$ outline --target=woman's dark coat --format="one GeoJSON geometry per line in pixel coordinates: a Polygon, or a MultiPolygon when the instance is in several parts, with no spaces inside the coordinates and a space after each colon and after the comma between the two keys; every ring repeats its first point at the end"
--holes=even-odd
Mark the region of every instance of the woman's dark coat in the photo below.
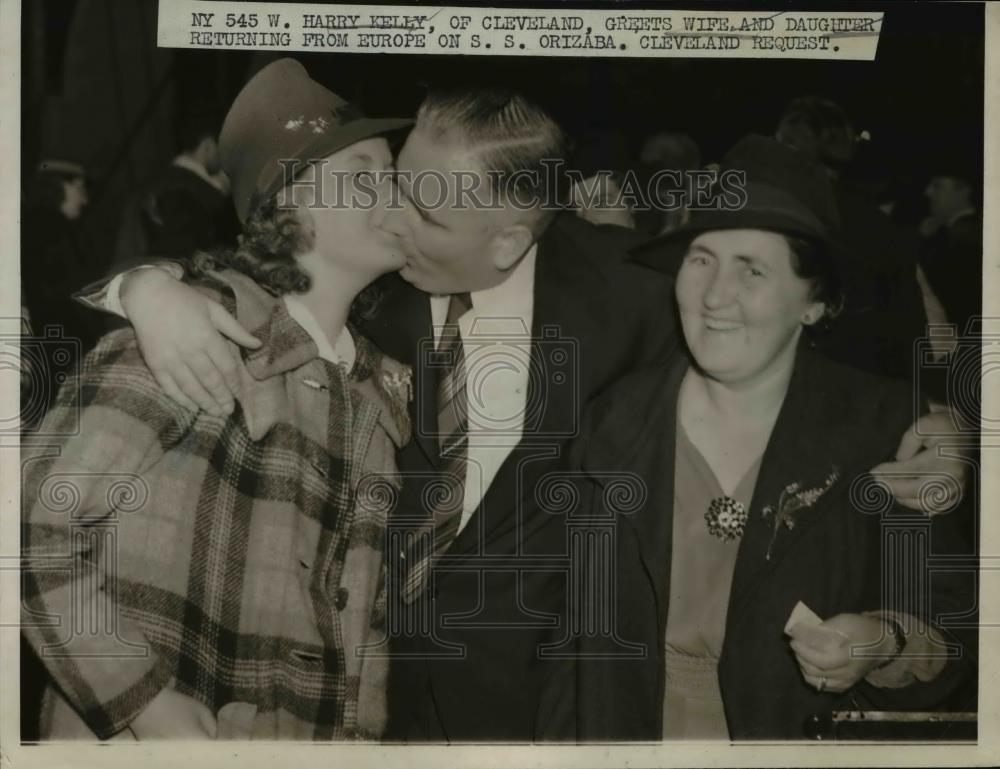
{"type": "MultiPolygon", "coordinates": [[[[916,418],[909,387],[834,363],[803,346],[799,352],[789,389],[764,456],[737,559],[718,674],[730,735],[734,739],[802,739],[804,722],[810,715],[859,706],[898,710],[929,710],[942,701],[972,667],[970,645],[950,647],[955,656],[936,679],[896,689],[878,689],[863,682],[845,694],[821,693],[805,683],[782,630],[795,604],[801,600],[821,617],[888,608],[881,595],[883,583],[905,587],[891,608],[938,620],[944,611],[967,615],[975,604],[974,577],[922,564],[919,559],[964,551],[951,536],[948,515],[931,519],[893,505],[889,492],[875,485],[866,471],[894,456],[900,437],[916,418]],[[840,479],[811,507],[794,514],[794,529],[781,526],[775,534],[774,515],[763,515],[764,506],[776,506],[783,488],[796,481],[804,488],[820,487],[835,466],[840,479]],[[911,562],[890,554],[904,542],[927,548],[911,562]]],[[[601,583],[592,549],[584,571],[595,579],[597,599],[614,598],[601,612],[611,612],[614,633],[576,632],[575,660],[564,662],[549,683],[539,717],[539,738],[588,741],[661,739],[664,682],[663,643],[668,612],[677,398],[688,360],[682,356],[667,368],[636,374],[605,393],[589,410],[571,460],[574,472],[583,472],[575,525],[598,529],[614,521],[613,564],[603,566],[614,578],[601,583]],[[629,474],[641,488],[638,499],[622,491],[629,474]]]]}

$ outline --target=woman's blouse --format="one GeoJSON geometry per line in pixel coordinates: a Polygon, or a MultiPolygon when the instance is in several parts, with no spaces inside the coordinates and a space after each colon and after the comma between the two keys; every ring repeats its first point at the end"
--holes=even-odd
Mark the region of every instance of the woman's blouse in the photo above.
{"type": "MultiPolygon", "coordinates": [[[[664,739],[729,739],[717,676],[717,667],[723,644],[730,589],[739,545],[739,538],[727,541],[710,534],[705,515],[713,500],[726,495],[711,468],[679,423],[677,428],[669,611],[666,630],[666,686],[664,708],[664,739]]],[[[749,468],[730,497],[749,509],[760,465],[760,457],[749,468]]]]}

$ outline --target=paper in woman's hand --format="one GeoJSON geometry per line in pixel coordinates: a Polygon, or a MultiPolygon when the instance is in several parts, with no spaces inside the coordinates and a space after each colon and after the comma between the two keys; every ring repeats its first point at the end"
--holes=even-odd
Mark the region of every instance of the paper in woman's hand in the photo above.
{"type": "Polygon", "coordinates": [[[839,654],[845,644],[849,644],[849,639],[842,633],[832,628],[821,625],[812,625],[804,623],[799,623],[790,629],[788,634],[791,638],[793,643],[793,649],[800,650],[810,650],[821,655],[839,654]]]}
{"type": "Polygon", "coordinates": [[[822,619],[806,605],[800,600],[793,609],[784,628],[784,633],[792,636],[791,629],[800,623],[812,626],[816,626],[822,624],[822,619]]]}
{"type": "Polygon", "coordinates": [[[800,651],[811,650],[820,656],[816,660],[832,654],[839,654],[845,642],[849,643],[850,639],[843,633],[831,627],[824,625],[822,619],[804,604],[800,601],[793,610],[783,631],[793,640],[793,648],[800,651]]]}

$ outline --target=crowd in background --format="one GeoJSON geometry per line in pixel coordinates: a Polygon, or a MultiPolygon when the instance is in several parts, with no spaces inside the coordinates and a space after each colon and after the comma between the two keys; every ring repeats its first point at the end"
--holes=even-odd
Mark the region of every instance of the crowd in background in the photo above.
{"type": "Polygon", "coordinates": [[[113,267],[149,255],[173,258],[187,258],[197,251],[234,243],[238,229],[225,174],[220,171],[217,140],[223,112],[201,108],[183,116],[178,122],[176,134],[177,153],[168,166],[126,204],[121,213],[113,254],[95,253],[83,225],[88,203],[88,181],[86,169],[77,163],[60,159],[44,159],[26,182],[22,206],[21,259],[23,324],[31,336],[59,340],[55,345],[41,346],[37,351],[37,365],[21,371],[24,385],[22,415],[26,421],[36,421],[53,399],[66,373],[92,348],[102,333],[120,325],[114,319],[101,317],[77,304],[72,294],[113,267]]]}
{"type": "MultiPolygon", "coordinates": [[[[925,338],[934,358],[941,361],[958,347],[959,338],[978,333],[969,323],[981,313],[982,220],[981,209],[982,173],[957,150],[937,152],[938,159],[921,181],[923,204],[915,220],[908,193],[887,171],[883,173],[861,150],[871,138],[866,131],[857,129],[843,108],[831,99],[809,96],[793,99],[775,122],[775,138],[824,165],[834,185],[850,271],[842,311],[821,342],[831,356],[871,372],[908,380],[914,379],[914,347],[925,338]],[[933,324],[941,330],[928,337],[928,324],[933,324]]],[[[689,214],[684,205],[666,205],[666,201],[691,200],[694,191],[674,189],[670,184],[656,183],[662,206],[637,204],[631,180],[638,180],[638,189],[664,169],[686,173],[713,167],[712,158],[703,158],[696,139],[685,134],[666,131],[652,134],[638,147],[632,147],[613,134],[599,133],[583,137],[578,144],[574,166],[583,178],[575,187],[572,198],[577,214],[588,221],[637,229],[650,238],[681,228],[689,214]]],[[[943,381],[932,382],[936,397],[945,398],[943,381]]]]}

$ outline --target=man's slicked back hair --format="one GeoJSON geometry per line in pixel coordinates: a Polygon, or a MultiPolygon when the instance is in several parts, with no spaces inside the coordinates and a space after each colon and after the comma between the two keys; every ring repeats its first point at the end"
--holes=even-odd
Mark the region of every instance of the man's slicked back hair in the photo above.
{"type": "MultiPolygon", "coordinates": [[[[559,175],[567,153],[567,139],[562,129],[546,111],[519,93],[505,88],[469,88],[431,91],[417,112],[417,125],[436,138],[449,134],[457,136],[475,153],[488,176],[493,191],[508,198],[515,194],[519,204],[535,201],[553,212],[558,206],[559,175]]],[[[543,217],[546,225],[551,217],[547,215],[543,217]]]]}

